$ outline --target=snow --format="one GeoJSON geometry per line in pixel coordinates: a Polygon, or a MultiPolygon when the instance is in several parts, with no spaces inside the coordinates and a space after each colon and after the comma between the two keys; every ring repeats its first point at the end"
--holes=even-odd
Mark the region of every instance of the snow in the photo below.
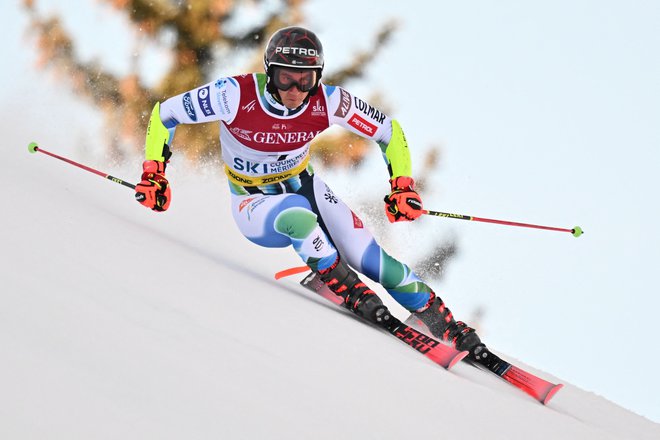
{"type": "MultiPolygon", "coordinates": [[[[170,211],[158,215],[135,204],[130,190],[41,154],[32,155],[15,145],[6,149],[0,179],[3,198],[0,263],[0,438],[7,439],[219,439],[385,439],[418,438],[465,439],[659,439],[660,426],[592,393],[569,384],[545,407],[501,380],[462,363],[448,373],[389,336],[363,324],[303,290],[294,279],[275,282],[273,272],[299,263],[293,251],[261,249],[241,237],[230,216],[226,186],[218,171],[195,172],[175,163],[170,170],[174,197],[170,211]]],[[[88,164],[130,181],[138,177],[138,161],[135,167],[118,169],[97,163],[88,164]]],[[[551,381],[564,382],[547,372],[530,367],[532,371],[551,381]]]]}

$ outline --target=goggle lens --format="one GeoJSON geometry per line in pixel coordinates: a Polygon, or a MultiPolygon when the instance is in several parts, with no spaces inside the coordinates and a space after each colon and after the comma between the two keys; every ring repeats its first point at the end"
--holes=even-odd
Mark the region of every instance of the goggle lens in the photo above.
{"type": "Polygon", "coordinates": [[[302,92],[308,92],[315,86],[316,80],[316,71],[309,69],[290,69],[278,67],[275,67],[273,73],[273,80],[276,88],[283,91],[289,91],[294,85],[302,92]]]}

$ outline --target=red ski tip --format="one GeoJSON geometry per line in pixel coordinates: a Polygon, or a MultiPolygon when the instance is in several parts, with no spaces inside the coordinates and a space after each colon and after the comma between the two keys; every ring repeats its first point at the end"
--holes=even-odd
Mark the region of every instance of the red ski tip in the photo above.
{"type": "Polygon", "coordinates": [[[519,388],[539,401],[540,403],[547,404],[552,397],[564,386],[560,384],[557,385],[536,376],[531,373],[513,365],[512,364],[509,368],[501,377],[513,385],[519,388]]]}
{"type": "Polygon", "coordinates": [[[548,403],[554,396],[559,390],[563,388],[563,384],[558,384],[553,387],[548,393],[544,399],[542,403],[545,405],[549,404],[548,403]]]}

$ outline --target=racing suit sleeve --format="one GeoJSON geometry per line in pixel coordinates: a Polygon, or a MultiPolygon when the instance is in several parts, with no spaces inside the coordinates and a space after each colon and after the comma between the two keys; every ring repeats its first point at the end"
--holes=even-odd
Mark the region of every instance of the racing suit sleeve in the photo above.
{"type": "Polygon", "coordinates": [[[341,87],[322,85],[328,107],[329,123],[338,125],[360,136],[377,142],[380,147],[390,175],[391,179],[401,176],[412,176],[412,166],[407,141],[399,123],[358,97],[351,94],[341,87]]]}
{"type": "Polygon", "coordinates": [[[182,124],[190,124],[211,122],[220,120],[228,122],[232,121],[237,113],[240,100],[240,88],[236,80],[232,77],[222,78],[175,96],[155,105],[150,118],[145,145],[145,154],[146,160],[166,161],[168,157],[167,145],[170,145],[177,125],[182,124]]]}

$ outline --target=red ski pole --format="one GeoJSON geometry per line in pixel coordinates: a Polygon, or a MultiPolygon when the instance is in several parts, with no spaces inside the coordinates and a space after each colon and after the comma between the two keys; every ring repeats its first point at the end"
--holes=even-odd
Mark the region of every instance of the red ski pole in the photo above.
{"type": "Polygon", "coordinates": [[[63,161],[87,171],[91,172],[114,182],[130,188],[135,189],[135,185],[124,181],[118,178],[94,169],[92,168],[74,161],[50,152],[42,149],[38,146],[36,142],[32,142],[28,145],[28,149],[30,153],[40,152],[63,161]]]}
{"type": "Polygon", "coordinates": [[[578,237],[584,233],[578,225],[571,229],[546,226],[524,223],[484,218],[466,215],[441,212],[428,210],[424,210],[423,214],[448,218],[465,220],[498,224],[503,225],[531,228],[571,233],[574,237],[578,237]]]}

